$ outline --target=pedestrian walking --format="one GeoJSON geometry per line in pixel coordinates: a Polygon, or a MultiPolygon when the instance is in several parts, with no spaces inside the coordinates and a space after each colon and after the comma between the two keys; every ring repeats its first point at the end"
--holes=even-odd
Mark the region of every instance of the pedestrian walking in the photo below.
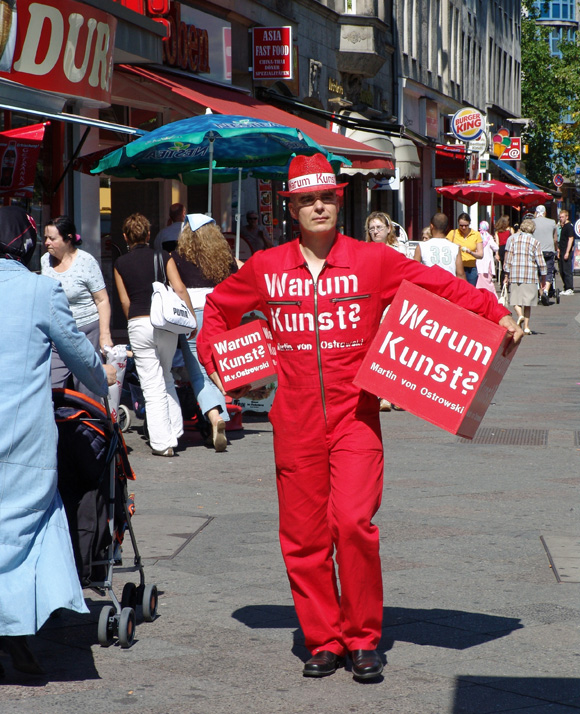
{"type": "Polygon", "coordinates": [[[300,238],[251,257],[238,272],[219,284],[207,298],[202,330],[198,338],[198,354],[208,373],[221,386],[211,351],[212,337],[239,325],[244,313],[259,309],[268,319],[275,343],[284,346],[278,353],[278,388],[270,416],[273,427],[279,506],[280,541],[296,610],[311,658],[304,664],[303,676],[320,677],[333,674],[349,653],[355,680],[377,679],[384,666],[377,649],[381,635],[383,604],[378,528],[371,522],[380,505],[383,487],[383,454],[377,398],[352,383],[384,314],[404,278],[506,327],[516,344],[523,334],[508,313],[490,294],[409,259],[380,243],[357,241],[339,233],[336,228],[340,201],[336,179],[329,162],[320,153],[311,157],[297,156],[289,166],[288,190],[280,193],[289,200],[289,211],[300,227],[300,238]]]}
{"type": "Polygon", "coordinates": [[[538,268],[540,272],[540,290],[544,289],[546,274],[547,270],[539,241],[534,238],[535,224],[533,219],[525,218],[521,223],[519,231],[512,236],[506,255],[504,270],[506,274],[505,282],[510,284],[510,303],[514,308],[518,316],[517,321],[518,325],[524,324],[523,332],[527,335],[533,334],[529,324],[531,313],[531,306],[537,304],[538,290],[538,268]]]}
{"type": "MultiPolygon", "coordinates": [[[[61,216],[48,221],[44,229],[46,252],[41,259],[41,270],[42,274],[59,281],[65,293],[78,329],[86,335],[97,353],[101,354],[106,346],[114,346],[110,331],[111,310],[109,298],[102,273],[97,260],[90,254],[80,249],[81,239],[71,218],[67,216],[61,216]]],[[[53,388],[64,388],[71,378],[73,389],[99,401],[100,397],[83,384],[81,380],[74,376],[53,345],[51,361],[51,380],[53,388]]]]}
{"type": "Polygon", "coordinates": [[[465,280],[465,274],[460,250],[458,245],[450,243],[446,237],[448,225],[448,217],[442,213],[435,213],[431,219],[429,230],[429,238],[425,238],[415,249],[414,259],[428,266],[436,265],[447,271],[453,275],[465,280]]]}
{"type": "MultiPolygon", "coordinates": [[[[198,331],[203,323],[203,313],[206,297],[216,285],[238,269],[236,261],[226,240],[213,219],[203,214],[187,214],[176,251],[171,254],[181,278],[188,291],[195,313],[198,331]]],[[[212,427],[211,442],[217,452],[223,452],[227,448],[226,423],[229,419],[224,395],[209,378],[197,355],[196,333],[187,338],[184,334],[179,336],[179,343],[195,397],[204,416],[212,427]]]]}
{"type": "MultiPolygon", "coordinates": [[[[172,332],[152,327],[150,316],[151,301],[153,293],[153,283],[156,279],[155,270],[155,252],[149,247],[150,229],[149,219],[137,212],[126,218],[123,224],[123,233],[129,252],[117,259],[114,269],[115,282],[123,311],[128,321],[128,334],[145,403],[145,409],[152,453],[159,456],[173,457],[179,438],[183,433],[183,418],[171,368],[179,337],[172,332]]],[[[193,313],[189,296],[173,260],[163,249],[160,253],[169,284],[193,313]]]]}
{"type": "Polygon", "coordinates": [[[559,212],[560,232],[557,253],[558,257],[560,274],[563,282],[564,289],[559,294],[565,296],[574,295],[573,278],[573,262],[575,233],[573,225],[569,222],[569,214],[567,210],[563,209],[559,212]]]}
{"type": "Polygon", "coordinates": [[[27,636],[35,634],[55,610],[65,608],[81,613],[88,612],[77,574],[66,515],[57,487],[57,433],[54,421],[50,377],[51,343],[55,344],[64,363],[95,394],[103,398],[115,380],[115,368],[104,364],[86,336],[78,330],[63,289],[58,281],[30,272],[27,267],[36,246],[36,228],[23,209],[16,206],[0,207],[0,328],[3,342],[0,352],[0,570],[0,647],[9,654],[16,669],[36,676],[44,673],[28,646],[27,636]]]}
{"type": "Polygon", "coordinates": [[[496,269],[495,268],[496,258],[499,248],[493,237],[489,232],[489,223],[486,221],[481,221],[479,225],[479,232],[482,237],[483,253],[482,258],[478,260],[476,265],[478,273],[477,288],[489,290],[496,297],[494,281],[496,269]]]}
{"type": "Polygon", "coordinates": [[[470,225],[471,221],[469,214],[465,213],[461,213],[458,217],[458,228],[448,232],[447,239],[456,244],[460,247],[466,279],[469,283],[475,287],[477,283],[478,275],[476,264],[476,260],[482,258],[483,254],[482,238],[479,232],[472,229],[470,225]]]}

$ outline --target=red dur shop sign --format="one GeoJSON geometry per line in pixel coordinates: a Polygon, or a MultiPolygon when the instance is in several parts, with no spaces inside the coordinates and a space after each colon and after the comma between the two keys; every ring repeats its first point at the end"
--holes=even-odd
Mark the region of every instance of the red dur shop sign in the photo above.
{"type": "Polygon", "coordinates": [[[12,72],[1,72],[0,76],[23,85],[72,97],[80,97],[90,100],[96,105],[110,105],[116,23],[116,19],[107,13],[85,4],[71,0],[44,0],[38,3],[31,0],[17,0],[17,29],[12,72]]]}
{"type": "Polygon", "coordinates": [[[253,27],[253,79],[276,80],[293,80],[292,65],[292,29],[289,25],[284,27],[253,27]]]}
{"type": "Polygon", "coordinates": [[[473,437],[514,355],[515,349],[506,357],[503,353],[508,337],[504,328],[404,280],[355,378],[357,386],[392,402],[419,417],[455,434],[468,438],[473,437]]]}

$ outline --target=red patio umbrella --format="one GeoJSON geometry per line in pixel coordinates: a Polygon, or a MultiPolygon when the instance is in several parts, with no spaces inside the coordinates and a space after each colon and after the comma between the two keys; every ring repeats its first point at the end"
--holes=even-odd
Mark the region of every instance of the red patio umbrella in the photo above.
{"type": "Polygon", "coordinates": [[[497,180],[470,182],[436,188],[437,193],[466,205],[478,203],[485,205],[507,205],[517,208],[523,205],[527,207],[539,205],[551,200],[553,196],[543,191],[506,183],[497,180]]]}

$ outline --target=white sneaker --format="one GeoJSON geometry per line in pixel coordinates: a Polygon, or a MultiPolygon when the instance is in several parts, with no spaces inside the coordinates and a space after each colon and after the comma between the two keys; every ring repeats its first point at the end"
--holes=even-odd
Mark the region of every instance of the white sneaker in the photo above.
{"type": "Polygon", "coordinates": [[[570,296],[575,294],[573,289],[570,289],[560,292],[561,297],[562,295],[566,296],[570,296]]]}

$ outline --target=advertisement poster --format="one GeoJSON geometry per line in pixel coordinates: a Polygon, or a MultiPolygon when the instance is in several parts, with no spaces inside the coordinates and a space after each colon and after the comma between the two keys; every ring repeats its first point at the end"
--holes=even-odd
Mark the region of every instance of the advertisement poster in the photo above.
{"type": "Polygon", "coordinates": [[[0,195],[28,198],[32,196],[39,153],[44,136],[45,124],[36,124],[27,127],[10,130],[0,133],[0,195]]]}
{"type": "Polygon", "coordinates": [[[507,337],[505,329],[494,323],[404,280],[364,359],[354,382],[357,386],[400,406],[411,413],[448,431],[466,438],[473,437],[515,353],[504,355],[507,337]]]}
{"type": "Polygon", "coordinates": [[[288,26],[282,27],[256,27],[252,28],[253,44],[253,80],[260,79],[291,80],[293,76],[292,28],[288,26]]]}
{"type": "Polygon", "coordinates": [[[271,181],[258,180],[260,222],[272,242],[273,236],[273,224],[272,201],[272,186],[271,181]]]}

